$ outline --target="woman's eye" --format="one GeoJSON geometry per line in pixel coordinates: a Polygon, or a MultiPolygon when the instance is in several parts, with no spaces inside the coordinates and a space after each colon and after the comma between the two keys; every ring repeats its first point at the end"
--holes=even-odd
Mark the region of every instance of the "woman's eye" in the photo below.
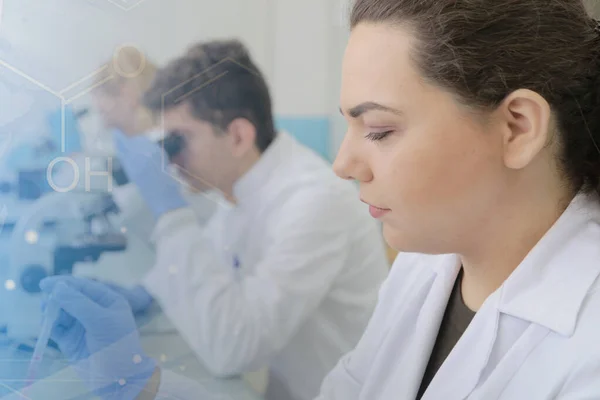
{"type": "Polygon", "coordinates": [[[393,130],[387,130],[389,131],[379,132],[371,132],[368,134],[366,136],[367,139],[373,141],[379,141],[383,139],[393,132],[393,130]]]}

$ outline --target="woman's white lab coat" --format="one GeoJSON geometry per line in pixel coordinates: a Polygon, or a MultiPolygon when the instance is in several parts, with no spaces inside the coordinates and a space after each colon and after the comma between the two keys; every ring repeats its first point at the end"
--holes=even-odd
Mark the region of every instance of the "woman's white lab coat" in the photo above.
{"type": "MultiPolygon", "coordinates": [[[[552,228],[534,248],[502,286],[487,299],[429,386],[422,400],[452,400],[456,399],[483,400],[600,399],[600,271],[600,200],[593,196],[579,195],[552,228]]],[[[461,265],[458,256],[401,254],[395,262],[392,274],[382,289],[378,306],[366,332],[355,350],[341,360],[324,382],[319,400],[415,400],[453,284],[461,265]]]]}

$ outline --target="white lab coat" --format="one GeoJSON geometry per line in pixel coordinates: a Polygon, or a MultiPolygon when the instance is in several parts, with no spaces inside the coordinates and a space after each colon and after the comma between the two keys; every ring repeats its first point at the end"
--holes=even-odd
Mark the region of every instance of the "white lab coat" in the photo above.
{"type": "MultiPolygon", "coordinates": [[[[600,281],[600,200],[593,196],[579,195],[555,224],[499,289],[486,300],[429,386],[422,400],[541,400],[545,399],[578,400],[600,399],[600,281]]],[[[433,346],[445,308],[460,266],[459,257],[452,255],[430,255],[400,254],[394,264],[393,271],[382,289],[378,306],[366,332],[355,350],[343,358],[325,380],[319,400],[414,400],[433,346]]]]}
{"type": "Polygon", "coordinates": [[[329,165],[286,133],[280,133],[258,162],[234,186],[237,206],[222,202],[203,230],[194,220],[191,210],[181,209],[163,216],[158,222],[154,235],[157,252],[157,264],[144,281],[145,286],[209,370],[219,376],[235,375],[269,366],[270,377],[267,398],[271,400],[308,400],[317,396],[322,379],[335,365],[341,356],[351,350],[359,340],[375,307],[378,291],[387,274],[388,265],[379,228],[360,201],[354,185],[335,177],[329,165]]]}
{"type": "MultiPolygon", "coordinates": [[[[127,183],[127,184],[113,188],[113,198],[120,210],[118,218],[122,226],[127,229],[128,234],[137,238],[152,247],[152,234],[156,225],[156,220],[150,209],[149,209],[137,187],[134,183],[127,183]]],[[[216,209],[215,202],[211,200],[217,196],[211,193],[209,196],[205,196],[190,192],[184,188],[181,188],[181,193],[194,212],[194,217],[197,223],[201,225],[206,224],[216,209]]]]}

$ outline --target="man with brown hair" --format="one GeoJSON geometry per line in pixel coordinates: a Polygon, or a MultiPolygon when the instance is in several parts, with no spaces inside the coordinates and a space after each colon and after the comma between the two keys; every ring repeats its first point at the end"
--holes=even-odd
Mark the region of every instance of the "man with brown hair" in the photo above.
{"type": "MultiPolygon", "coordinates": [[[[174,178],[161,169],[162,151],[144,138],[117,134],[117,144],[128,175],[137,186],[158,220],[154,235],[158,261],[143,283],[145,290],[154,298],[210,371],[218,376],[236,375],[268,366],[269,373],[268,400],[307,400],[315,397],[324,376],[359,340],[375,305],[379,286],[387,274],[388,265],[378,226],[369,216],[352,183],[338,179],[325,161],[285,133],[275,131],[267,84],[241,42],[233,40],[199,44],[158,72],[153,85],[145,96],[145,105],[161,115],[165,130],[177,136],[182,143],[181,150],[175,157],[180,176],[195,191],[214,189],[224,198],[204,229],[195,222],[193,213],[174,186],[174,178]]],[[[130,299],[133,307],[139,295],[137,291],[130,299]]]]}

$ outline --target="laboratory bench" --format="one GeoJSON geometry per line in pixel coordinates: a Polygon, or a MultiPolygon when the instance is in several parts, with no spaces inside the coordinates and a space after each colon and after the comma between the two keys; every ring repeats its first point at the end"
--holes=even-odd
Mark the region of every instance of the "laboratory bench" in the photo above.
{"type": "MultiPolygon", "coordinates": [[[[161,368],[189,379],[198,384],[195,399],[180,399],[183,400],[261,400],[260,396],[241,378],[227,379],[213,378],[202,365],[186,343],[162,313],[153,311],[150,317],[143,317],[138,320],[142,345],[147,355],[155,359],[161,368]]],[[[33,352],[34,343],[17,345],[6,339],[0,339],[0,398],[4,400],[77,400],[100,399],[88,391],[76,372],[61,355],[57,349],[49,348],[44,357],[40,371],[40,376],[27,388],[27,371],[33,352]]],[[[165,399],[160,396],[156,399],[165,399]]]]}

